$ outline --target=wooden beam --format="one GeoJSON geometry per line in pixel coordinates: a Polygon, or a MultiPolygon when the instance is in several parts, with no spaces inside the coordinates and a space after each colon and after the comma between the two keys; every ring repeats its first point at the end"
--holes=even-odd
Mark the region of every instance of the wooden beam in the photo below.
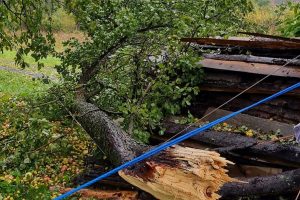
{"type": "MultiPolygon", "coordinates": [[[[226,122],[231,123],[229,124],[240,126],[245,125],[250,128],[253,129],[257,130],[261,130],[264,132],[271,132],[271,131],[275,132],[280,129],[280,133],[285,136],[289,135],[292,136],[293,134],[293,125],[288,124],[271,120],[257,117],[245,114],[239,114],[239,115],[228,120],[226,122]]],[[[228,110],[219,109],[213,113],[206,117],[204,120],[211,121],[215,120],[231,113],[233,112],[227,111],[228,110]]],[[[215,109],[215,108],[211,107],[206,111],[205,115],[209,113],[215,109]]]]}
{"type": "MultiPolygon", "coordinates": [[[[270,142],[262,141],[249,137],[243,136],[239,134],[227,132],[207,131],[190,138],[193,140],[204,144],[216,147],[222,147],[217,150],[223,153],[232,152],[245,157],[245,156],[258,158],[270,162],[277,163],[283,166],[296,167],[300,167],[300,161],[299,157],[300,153],[300,148],[296,146],[270,142]]],[[[190,126],[186,131],[187,125],[183,125],[168,121],[163,123],[163,127],[166,129],[165,134],[169,134],[171,136],[183,130],[185,130],[184,132],[190,131],[198,127],[196,126],[190,126]]]]}
{"type": "Polygon", "coordinates": [[[300,43],[300,39],[294,38],[290,38],[279,36],[270,35],[266,34],[259,33],[245,32],[238,32],[238,33],[247,35],[254,36],[259,38],[263,38],[277,40],[285,41],[290,42],[300,43]]]}
{"type": "Polygon", "coordinates": [[[251,63],[236,61],[230,61],[211,59],[204,59],[198,63],[204,67],[204,68],[221,70],[239,72],[244,72],[254,74],[268,75],[271,74],[274,76],[283,77],[287,77],[300,78],[300,69],[295,67],[285,67],[283,68],[279,65],[273,65],[258,63],[251,63]]]}

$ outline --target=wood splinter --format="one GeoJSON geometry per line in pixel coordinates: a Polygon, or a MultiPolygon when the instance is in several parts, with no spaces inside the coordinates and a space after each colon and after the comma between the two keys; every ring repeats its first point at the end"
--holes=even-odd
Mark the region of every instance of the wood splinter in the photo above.
{"type": "Polygon", "coordinates": [[[229,177],[225,168],[229,164],[235,164],[222,157],[216,152],[202,150],[179,146],[175,146],[164,151],[151,159],[141,163],[134,167],[119,171],[119,175],[128,182],[151,194],[158,199],[169,200],[177,199],[178,200],[204,200],[202,199],[211,200],[215,200],[221,198],[216,192],[226,183],[236,181],[235,179],[229,177]]]}

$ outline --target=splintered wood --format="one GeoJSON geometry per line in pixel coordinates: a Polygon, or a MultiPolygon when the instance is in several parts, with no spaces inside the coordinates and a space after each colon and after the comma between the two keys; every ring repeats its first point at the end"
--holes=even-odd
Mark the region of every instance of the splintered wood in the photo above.
{"type": "Polygon", "coordinates": [[[132,168],[119,171],[119,175],[128,182],[151,194],[155,197],[162,200],[215,200],[220,198],[217,192],[225,183],[235,181],[235,179],[231,178],[227,175],[227,170],[223,168],[233,163],[223,158],[216,152],[202,150],[178,146],[170,148],[162,153],[132,168]]]}

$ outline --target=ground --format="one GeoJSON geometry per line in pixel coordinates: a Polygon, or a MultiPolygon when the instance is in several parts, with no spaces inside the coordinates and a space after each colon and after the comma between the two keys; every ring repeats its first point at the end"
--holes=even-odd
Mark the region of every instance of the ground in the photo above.
{"type": "Polygon", "coordinates": [[[14,64],[15,51],[5,51],[0,57],[0,125],[0,143],[2,150],[0,153],[0,200],[25,199],[50,199],[58,195],[58,188],[69,186],[72,181],[72,178],[79,174],[85,167],[84,159],[94,152],[95,147],[91,141],[82,130],[63,108],[63,102],[61,105],[51,97],[48,96],[47,92],[54,84],[46,84],[39,80],[31,80],[42,73],[48,76],[57,77],[57,73],[53,67],[61,62],[57,59],[50,57],[44,60],[46,67],[39,71],[35,68],[36,63],[29,55],[26,59],[31,65],[31,67],[23,71],[14,64]]]}

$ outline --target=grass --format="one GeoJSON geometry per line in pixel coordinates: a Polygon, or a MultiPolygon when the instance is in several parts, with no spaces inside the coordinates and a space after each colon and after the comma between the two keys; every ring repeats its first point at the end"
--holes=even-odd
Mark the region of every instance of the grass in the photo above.
{"type": "MultiPolygon", "coordinates": [[[[25,60],[30,66],[31,67],[24,69],[30,71],[37,73],[42,73],[46,75],[54,77],[58,76],[58,74],[54,68],[55,65],[59,65],[61,63],[60,59],[57,58],[52,56],[49,56],[45,59],[41,60],[42,63],[46,66],[39,70],[37,67],[37,63],[34,59],[34,58],[29,55],[28,55],[24,57],[25,60]]],[[[63,47],[62,43],[67,40],[71,38],[75,38],[79,40],[79,41],[83,41],[84,37],[83,33],[77,31],[75,32],[69,33],[57,32],[54,34],[56,41],[56,50],[58,51],[62,51],[63,47]]],[[[15,64],[15,59],[16,51],[12,50],[13,51],[5,51],[2,53],[0,53],[0,66],[2,66],[21,69],[20,68],[20,67],[15,64]]]]}
{"type": "MultiPolygon", "coordinates": [[[[47,58],[42,60],[42,61],[45,65],[45,67],[39,70],[37,67],[37,62],[35,62],[34,58],[30,56],[25,56],[25,61],[31,66],[25,70],[27,70],[38,73],[42,73],[49,76],[59,76],[54,68],[55,65],[59,65],[60,64],[60,60],[51,56],[47,57],[47,58]]],[[[20,67],[15,64],[15,60],[16,51],[4,51],[4,52],[0,54],[0,65],[2,66],[14,68],[19,68],[20,70],[20,67]]]]}
{"type": "Polygon", "coordinates": [[[4,71],[0,71],[0,98],[4,96],[14,96],[27,97],[37,92],[37,91],[41,91],[46,90],[50,86],[45,84],[38,80],[33,81],[32,78],[25,75],[23,75],[11,72],[4,71]]]}
{"type": "Polygon", "coordinates": [[[278,34],[277,27],[278,16],[276,15],[274,9],[276,8],[271,6],[269,7],[257,7],[251,12],[246,16],[246,20],[255,30],[253,31],[258,32],[260,32],[269,34],[274,35],[274,34],[278,34]]]}

